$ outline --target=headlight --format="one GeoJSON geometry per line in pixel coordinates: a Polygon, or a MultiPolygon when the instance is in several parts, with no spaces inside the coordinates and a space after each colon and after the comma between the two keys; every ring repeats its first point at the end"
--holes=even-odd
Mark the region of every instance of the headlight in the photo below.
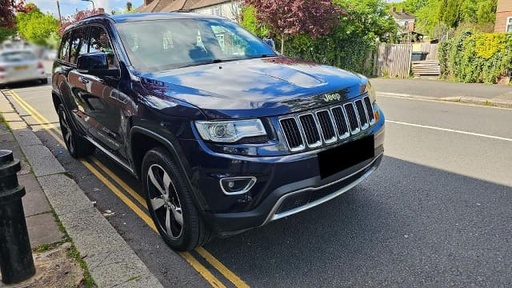
{"type": "Polygon", "coordinates": [[[261,136],[267,135],[262,122],[258,119],[252,119],[250,120],[228,121],[196,121],[195,124],[201,136],[204,140],[215,141],[213,142],[231,143],[235,142],[243,138],[261,136]]]}

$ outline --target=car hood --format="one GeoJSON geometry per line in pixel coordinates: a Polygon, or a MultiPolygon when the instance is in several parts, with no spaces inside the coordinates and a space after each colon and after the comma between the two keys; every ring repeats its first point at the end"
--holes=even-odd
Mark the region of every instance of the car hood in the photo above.
{"type": "Polygon", "coordinates": [[[368,79],[361,76],[333,67],[300,61],[285,57],[274,57],[217,63],[142,74],[141,81],[148,95],[145,100],[152,107],[164,111],[168,101],[173,103],[177,100],[199,108],[210,118],[243,118],[281,115],[344,101],[362,94],[368,79]]]}

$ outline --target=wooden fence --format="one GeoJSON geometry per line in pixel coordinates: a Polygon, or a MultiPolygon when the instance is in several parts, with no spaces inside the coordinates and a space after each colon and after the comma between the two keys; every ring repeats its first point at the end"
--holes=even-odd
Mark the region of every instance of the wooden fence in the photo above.
{"type": "Polygon", "coordinates": [[[384,76],[392,78],[400,78],[402,79],[410,77],[412,70],[416,76],[423,75],[439,75],[438,48],[438,44],[421,43],[420,50],[428,53],[426,57],[425,61],[412,61],[413,45],[411,44],[380,44],[377,55],[376,54],[374,73],[377,76],[384,76]]]}
{"type": "Polygon", "coordinates": [[[410,74],[411,65],[412,45],[408,44],[395,44],[391,45],[387,44],[380,44],[377,59],[376,71],[376,75],[381,76],[385,76],[393,78],[408,78],[410,74]]]}

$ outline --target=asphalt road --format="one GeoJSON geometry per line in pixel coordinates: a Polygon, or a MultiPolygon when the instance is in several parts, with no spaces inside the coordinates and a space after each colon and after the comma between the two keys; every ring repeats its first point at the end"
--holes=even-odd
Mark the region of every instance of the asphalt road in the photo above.
{"type": "MultiPolygon", "coordinates": [[[[204,248],[251,287],[448,287],[512,287],[512,177],[512,110],[448,103],[388,97],[381,97],[377,99],[385,112],[387,120],[386,128],[385,157],[380,168],[367,180],[349,192],[321,206],[227,239],[215,239],[204,248]]],[[[115,195],[80,163],[71,158],[29,113],[25,113],[27,121],[34,124],[33,129],[101,210],[115,213],[107,218],[166,287],[208,287],[208,283],[177,254],[168,249],[154,232],[115,195]]],[[[57,123],[57,117],[51,106],[49,86],[15,88],[16,93],[52,122],[57,123]]],[[[136,181],[114,165],[99,152],[96,157],[135,190],[139,187],[136,181]]],[[[215,276],[222,277],[219,273],[211,269],[215,276]]]]}

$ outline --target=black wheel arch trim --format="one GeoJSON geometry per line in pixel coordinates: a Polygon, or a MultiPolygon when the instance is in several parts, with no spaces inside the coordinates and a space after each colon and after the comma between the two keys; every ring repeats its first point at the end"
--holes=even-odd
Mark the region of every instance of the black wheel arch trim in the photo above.
{"type": "MultiPolygon", "coordinates": [[[[193,184],[191,180],[193,175],[192,170],[187,160],[183,157],[183,153],[179,153],[180,148],[176,140],[171,140],[149,129],[139,126],[133,126],[130,131],[130,139],[133,139],[133,136],[138,133],[157,141],[168,150],[171,156],[177,165],[179,167],[186,177],[187,184],[190,187],[193,194],[194,201],[198,209],[202,215],[209,210],[205,200],[193,184]]],[[[141,180],[141,163],[137,163],[133,154],[134,153],[132,145],[130,140],[129,152],[132,164],[137,178],[141,180]]]]}

